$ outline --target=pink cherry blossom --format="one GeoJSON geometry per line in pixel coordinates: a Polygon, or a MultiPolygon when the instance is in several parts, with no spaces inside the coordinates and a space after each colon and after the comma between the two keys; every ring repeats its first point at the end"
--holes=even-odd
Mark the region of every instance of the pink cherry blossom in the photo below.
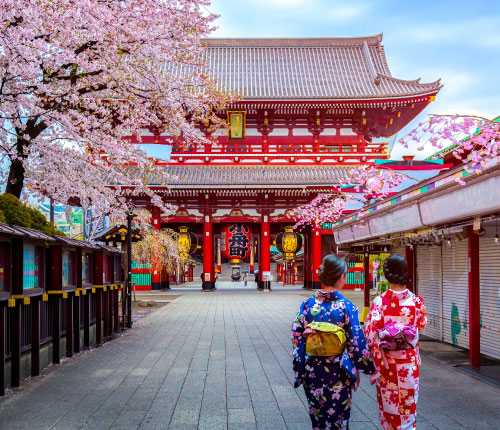
{"type": "Polygon", "coordinates": [[[222,121],[217,114],[231,99],[227,94],[218,92],[203,60],[204,46],[201,38],[211,33],[214,15],[206,13],[207,0],[134,0],[105,2],[96,0],[6,0],[0,3],[0,155],[11,167],[2,173],[6,191],[15,195],[47,195],[62,203],[72,203],[114,215],[121,214],[132,196],[145,195],[166,212],[170,209],[147,184],[168,184],[170,179],[156,161],[147,157],[140,147],[125,140],[123,136],[140,136],[146,127],[156,135],[166,134],[172,141],[180,137],[188,144],[195,145],[212,143],[206,136],[221,126],[222,121]]]}
{"type": "MultiPolygon", "coordinates": [[[[500,122],[472,115],[433,115],[424,123],[419,123],[417,127],[399,141],[406,149],[414,142],[421,145],[416,149],[422,151],[431,145],[438,151],[449,147],[449,151],[438,152],[433,159],[441,158],[451,151],[454,157],[461,161],[465,165],[464,170],[469,173],[481,174],[491,160],[495,159],[500,153],[500,122]]],[[[466,186],[466,182],[458,178],[455,182],[466,186]]]]}

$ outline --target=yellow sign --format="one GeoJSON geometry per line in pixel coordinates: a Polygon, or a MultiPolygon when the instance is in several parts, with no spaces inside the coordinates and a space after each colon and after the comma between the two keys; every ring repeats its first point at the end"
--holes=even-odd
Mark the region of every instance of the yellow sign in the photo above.
{"type": "Polygon", "coordinates": [[[228,135],[229,140],[245,140],[246,116],[246,112],[242,111],[229,111],[228,114],[229,136],[228,135]]]}

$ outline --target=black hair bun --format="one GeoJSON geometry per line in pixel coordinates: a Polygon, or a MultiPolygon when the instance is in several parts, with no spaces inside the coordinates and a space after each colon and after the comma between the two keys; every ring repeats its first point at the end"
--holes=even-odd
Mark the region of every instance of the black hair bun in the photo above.
{"type": "Polygon", "coordinates": [[[329,286],[335,285],[342,275],[344,275],[348,270],[347,262],[343,259],[334,254],[328,254],[324,259],[318,273],[318,277],[323,284],[329,286]]]}
{"type": "Polygon", "coordinates": [[[389,283],[393,284],[402,285],[406,285],[410,283],[411,279],[410,275],[408,271],[408,265],[406,259],[400,255],[394,254],[387,258],[384,262],[383,271],[384,269],[384,275],[389,283]]]}

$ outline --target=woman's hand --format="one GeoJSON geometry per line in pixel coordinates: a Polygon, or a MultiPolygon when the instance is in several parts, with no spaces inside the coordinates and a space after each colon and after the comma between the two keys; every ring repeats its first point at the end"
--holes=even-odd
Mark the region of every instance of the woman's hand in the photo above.
{"type": "Polygon", "coordinates": [[[360,383],[360,374],[358,370],[356,377],[355,390],[356,392],[358,388],[360,383]]]}

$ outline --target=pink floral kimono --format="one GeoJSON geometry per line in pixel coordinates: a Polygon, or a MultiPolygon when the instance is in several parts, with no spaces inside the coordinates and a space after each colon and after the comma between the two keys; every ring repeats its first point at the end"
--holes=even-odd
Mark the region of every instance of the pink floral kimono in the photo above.
{"type": "Polygon", "coordinates": [[[419,389],[419,367],[421,363],[420,358],[418,340],[418,334],[426,325],[426,310],[422,299],[406,289],[400,292],[389,290],[374,299],[369,313],[364,323],[364,331],[376,368],[376,373],[371,376],[371,382],[376,383],[380,422],[385,430],[407,430],[416,428],[416,407],[419,389]]]}

